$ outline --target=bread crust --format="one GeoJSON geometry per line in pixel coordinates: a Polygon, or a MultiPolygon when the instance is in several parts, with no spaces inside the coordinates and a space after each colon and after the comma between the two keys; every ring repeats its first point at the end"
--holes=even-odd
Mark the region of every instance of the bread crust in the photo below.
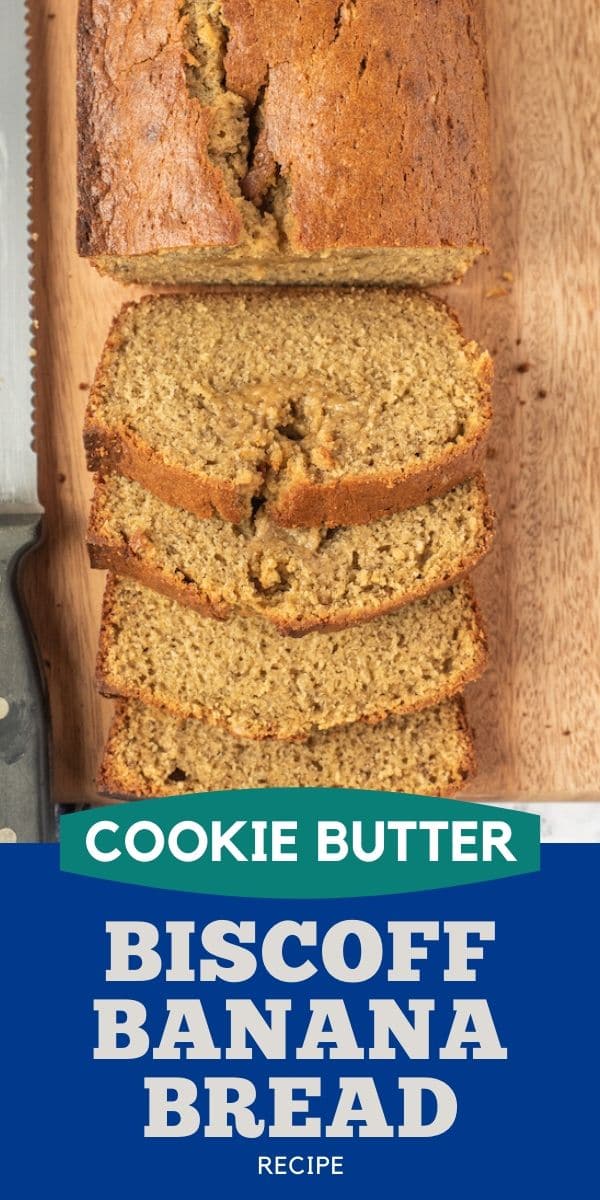
{"type": "MultiPolygon", "coordinates": [[[[173,698],[163,695],[159,697],[146,687],[129,687],[111,677],[108,665],[109,631],[117,577],[109,574],[104,594],[96,673],[96,683],[101,694],[108,698],[137,701],[151,708],[165,711],[182,720],[193,718],[225,731],[242,741],[265,741],[271,739],[284,742],[303,742],[324,728],[316,724],[291,733],[285,731],[273,720],[260,728],[237,725],[225,720],[210,709],[198,703],[190,710],[186,710],[173,698]]],[[[393,716],[401,716],[433,707],[463,692],[466,685],[480,677],[485,670],[488,656],[488,641],[480,609],[471,586],[468,582],[466,586],[472,606],[472,626],[476,650],[471,668],[461,673],[453,682],[435,689],[425,698],[377,709],[358,719],[361,724],[376,725],[393,716]]],[[[327,728],[346,727],[341,724],[327,728]]]]}
{"type": "MultiPolygon", "coordinates": [[[[483,0],[444,0],[444,4],[414,4],[412,0],[381,0],[376,4],[315,0],[300,5],[294,0],[222,0],[225,39],[224,87],[246,100],[248,122],[261,108],[262,122],[260,156],[287,187],[285,214],[279,231],[284,237],[283,254],[313,254],[353,248],[398,247],[486,247],[488,238],[488,110],[483,0]]],[[[80,0],[78,31],[79,192],[78,251],[110,268],[110,257],[149,256],[189,248],[233,248],[244,242],[243,199],[233,194],[209,149],[211,110],[190,94],[185,71],[190,62],[187,23],[177,0],[80,0]]]]}
{"type": "Polygon", "coordinates": [[[185,509],[201,519],[207,519],[217,515],[235,525],[251,516],[253,496],[262,489],[262,477],[257,474],[254,487],[251,483],[242,490],[232,482],[206,475],[194,474],[165,460],[151,447],[124,426],[117,430],[109,430],[88,418],[84,431],[84,443],[89,470],[103,474],[118,473],[141,484],[160,499],[174,507],[185,509]]]}
{"type": "MultiPolygon", "coordinates": [[[[441,496],[478,472],[484,459],[491,418],[490,409],[484,415],[484,424],[478,434],[460,448],[449,447],[431,467],[406,472],[380,471],[375,475],[359,474],[322,483],[307,481],[283,488],[276,500],[268,501],[266,510],[274,524],[288,528],[335,527],[341,525],[362,525],[420,505],[441,496]]],[[[262,492],[264,479],[258,474],[255,488],[250,485],[242,490],[233,482],[191,472],[167,462],[151,447],[124,427],[119,431],[109,430],[88,419],[84,433],[88,469],[101,474],[119,473],[143,485],[158,498],[172,506],[184,509],[201,519],[217,516],[236,525],[251,516],[253,498],[262,492]]]]}
{"type": "Polygon", "coordinates": [[[124,540],[118,547],[102,536],[95,497],[92,505],[87,536],[91,567],[98,569],[106,569],[117,575],[127,576],[181,604],[190,607],[211,619],[225,620],[236,613],[248,616],[257,614],[277,628],[282,635],[300,637],[315,631],[333,631],[360,624],[392,613],[439,590],[449,587],[465,577],[489,551],[493,543],[495,516],[488,500],[483,513],[483,539],[476,552],[463,558],[454,571],[406,592],[401,596],[370,607],[334,609],[320,618],[290,617],[267,606],[237,607],[218,595],[212,595],[198,584],[185,581],[173,572],[163,569],[155,562],[144,561],[132,546],[124,540]]]}
{"type": "MultiPolygon", "coordinates": [[[[227,479],[194,472],[166,461],[161,454],[127,426],[107,427],[99,417],[97,401],[109,387],[110,362],[120,349],[127,310],[154,302],[152,295],[125,304],[114,319],[96,373],[85,418],[84,442],[89,470],[104,474],[115,472],[137,481],[165,503],[183,508],[202,520],[216,515],[237,525],[251,515],[253,500],[268,495],[267,510],[272,521],[286,528],[365,524],[421,504],[442,495],[476,473],[483,460],[492,417],[491,392],[494,371],[491,357],[473,343],[466,342],[456,313],[436,297],[427,295],[427,301],[445,313],[457,330],[465,351],[471,355],[480,398],[480,427],[468,438],[464,437],[459,444],[446,446],[428,467],[415,462],[411,467],[358,473],[323,481],[307,479],[286,484],[285,473],[275,480],[265,465],[264,472],[256,470],[243,486],[227,479]]],[[[289,290],[277,287],[269,289],[269,296],[289,295],[289,290]]],[[[244,295],[244,290],[221,287],[219,293],[244,295]]],[[[201,290],[196,293],[200,298],[211,294],[201,290]]],[[[308,289],[294,289],[299,293],[308,289]]]]}
{"type": "Polygon", "coordinates": [[[240,241],[244,225],[222,175],[210,161],[208,151],[210,113],[187,92],[186,71],[185,21],[181,18],[178,0],[80,0],[77,36],[78,78],[78,195],[77,246],[80,255],[117,254],[145,255],[155,250],[195,244],[210,247],[233,246],[240,241]]]}
{"type": "MultiPolygon", "coordinates": [[[[120,734],[127,721],[128,701],[119,701],[116,706],[107,741],[97,776],[100,796],[128,800],[165,796],[169,795],[169,780],[164,780],[164,786],[150,789],[145,786],[142,778],[119,762],[118,745],[120,734]]],[[[476,757],[473,736],[467,719],[463,697],[458,697],[455,701],[459,737],[461,741],[461,757],[456,763],[454,784],[427,792],[432,796],[453,796],[459,793],[476,770],[476,757]]],[[[405,782],[400,775],[394,785],[385,790],[404,790],[405,782]]],[[[359,786],[349,780],[346,786],[359,786]]],[[[172,794],[184,794],[180,791],[172,794]]]]}
{"type": "MultiPolygon", "coordinates": [[[[285,733],[273,722],[265,726],[258,732],[247,727],[243,729],[222,719],[209,709],[197,704],[192,712],[186,710],[176,702],[165,698],[160,699],[147,688],[128,688],[114,685],[105,673],[105,661],[101,644],[96,677],[99,693],[107,699],[125,699],[139,702],[151,708],[166,712],[182,720],[193,718],[228,733],[240,741],[264,742],[271,740],[289,743],[301,743],[307,741],[312,734],[323,730],[318,726],[313,726],[301,732],[285,733]]],[[[405,705],[400,704],[376,711],[360,718],[357,723],[368,725],[377,725],[394,716],[403,716],[433,707],[460,694],[468,684],[478,679],[484,672],[487,661],[487,640],[482,636],[477,658],[470,670],[463,673],[452,686],[437,688],[425,699],[405,705]]],[[[328,728],[347,728],[342,723],[328,728]]]]}
{"type": "Polygon", "coordinates": [[[309,481],[287,487],[283,485],[276,500],[267,503],[266,510],[274,524],[289,528],[336,527],[340,525],[364,525],[420,505],[443,495],[479,471],[484,455],[490,420],[488,415],[484,428],[461,449],[448,448],[430,468],[415,468],[409,472],[380,471],[375,475],[359,474],[322,483],[309,481]]]}

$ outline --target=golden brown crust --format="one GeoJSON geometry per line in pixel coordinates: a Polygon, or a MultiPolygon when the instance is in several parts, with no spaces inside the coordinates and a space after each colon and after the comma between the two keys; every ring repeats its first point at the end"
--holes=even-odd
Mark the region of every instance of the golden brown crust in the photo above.
{"type": "Polygon", "coordinates": [[[233,613],[233,607],[225,602],[210,597],[196,585],[184,583],[172,573],[164,571],[157,567],[153,570],[151,565],[143,563],[132,548],[124,546],[119,549],[102,543],[100,540],[92,541],[88,530],[88,548],[91,566],[95,569],[107,570],[114,574],[128,577],[180,604],[193,608],[204,616],[217,620],[227,620],[233,613]]]}
{"type": "MultiPolygon", "coordinates": [[[[442,4],[416,4],[411,0],[381,0],[376,4],[316,0],[303,6],[288,0],[283,24],[280,0],[255,0],[252,6],[256,33],[268,65],[268,84],[264,99],[265,139],[284,177],[291,180],[289,203],[291,248],[312,252],[333,248],[399,246],[485,245],[487,241],[487,88],[482,4],[477,0],[447,0],[442,4]],[[310,126],[316,122],[317,147],[310,126]]],[[[229,46],[228,77],[235,78],[234,48],[229,46]]]]}
{"type": "MultiPolygon", "coordinates": [[[[137,701],[149,707],[168,712],[182,720],[193,718],[225,731],[241,741],[263,741],[272,739],[285,742],[302,742],[307,740],[313,731],[308,730],[291,735],[283,733],[275,721],[262,727],[260,731],[240,733],[232,723],[218,716],[211,710],[196,702],[192,711],[186,710],[172,697],[164,695],[159,696],[146,687],[127,687],[111,678],[108,662],[111,617],[118,580],[116,576],[109,575],[104,594],[96,672],[96,681],[100,693],[108,698],[137,701]]],[[[473,607],[472,624],[477,650],[471,668],[465,671],[452,682],[438,688],[423,699],[401,702],[359,718],[361,724],[376,725],[393,716],[399,716],[433,707],[463,692],[466,685],[478,679],[484,673],[488,656],[488,641],[481,613],[470,584],[466,584],[473,607]]]]}
{"type": "Polygon", "coordinates": [[[153,297],[149,294],[140,301],[127,301],[114,317],[97,368],[85,416],[83,438],[89,470],[103,474],[116,472],[140,483],[159,498],[172,505],[188,510],[202,520],[217,515],[237,524],[250,514],[252,497],[261,488],[262,478],[258,473],[242,490],[229,480],[195,474],[165,461],[151,446],[125,426],[109,429],[102,424],[96,410],[96,403],[109,386],[108,373],[111,360],[121,349],[124,327],[129,310],[152,303],[153,297]]]}
{"type": "Polygon", "coordinates": [[[103,254],[147,254],[155,250],[190,245],[213,247],[237,244],[242,234],[242,221],[221,174],[208,158],[209,111],[189,95],[186,82],[185,24],[176,0],[80,0],[78,27],[78,187],[79,191],[78,250],[84,256],[103,254]]]}
{"type": "MultiPolygon", "coordinates": [[[[227,46],[224,87],[246,99],[248,119],[259,103],[262,109],[261,157],[273,159],[288,191],[285,231],[289,251],[306,254],[350,248],[486,246],[487,237],[488,164],[487,145],[487,91],[482,0],[446,0],[440,4],[416,4],[411,0],[379,0],[378,4],[314,0],[222,0],[227,46]]],[[[188,93],[186,23],[176,0],[81,0],[79,22],[79,253],[91,257],[149,255],[171,249],[237,246],[245,235],[239,207],[209,153],[210,110],[188,93]]]]}
{"type": "MultiPolygon", "coordinates": [[[[478,472],[483,460],[492,412],[485,414],[485,425],[467,446],[447,448],[436,464],[409,472],[380,471],[376,474],[351,476],[322,483],[304,481],[282,489],[276,501],[268,502],[266,510],[274,524],[290,528],[365,524],[417,506],[444,494],[478,472]]],[[[251,515],[253,495],[260,494],[262,487],[245,486],[243,491],[233,482],[195,474],[165,462],[152,447],[123,428],[120,433],[97,426],[88,418],[84,433],[88,469],[101,473],[119,472],[142,485],[164,502],[183,509],[202,519],[218,516],[237,525],[251,515]]]]}
{"type": "Polygon", "coordinates": [[[359,474],[322,483],[310,481],[281,487],[277,500],[267,503],[266,510],[274,524],[289,528],[296,527],[310,528],[317,526],[362,525],[420,505],[445,494],[460,483],[477,473],[483,458],[490,419],[488,415],[484,428],[465,446],[448,448],[440,455],[437,463],[427,468],[417,468],[409,472],[380,471],[371,475],[359,474]]]}
{"type": "Polygon", "coordinates": [[[167,462],[149,445],[124,427],[119,430],[108,430],[87,417],[84,432],[84,442],[89,470],[104,474],[115,471],[141,484],[160,499],[173,506],[185,509],[203,520],[217,515],[237,525],[251,514],[252,497],[259,489],[258,481],[255,487],[250,484],[242,489],[231,481],[193,473],[167,462]]]}
{"type": "MultiPolygon", "coordinates": [[[[282,476],[267,506],[271,521],[284,527],[309,527],[365,524],[437,498],[476,473],[483,459],[492,417],[490,396],[494,372],[492,358],[473,343],[466,343],[457,314],[438,298],[427,294],[428,302],[445,313],[456,327],[465,351],[471,355],[480,393],[480,425],[470,438],[444,448],[430,466],[415,464],[410,468],[350,474],[322,482],[306,479],[289,484],[282,476]]],[[[106,428],[98,414],[98,401],[109,387],[110,363],[121,347],[127,311],[154,301],[152,294],[136,302],[127,302],[114,319],[95,375],[84,424],[84,442],[89,470],[103,474],[117,472],[137,482],[166,503],[186,510],[202,520],[216,515],[235,524],[251,515],[253,499],[265,494],[265,475],[258,471],[242,486],[228,479],[195,473],[166,461],[150,444],[125,426],[106,428]]],[[[284,287],[269,288],[269,296],[290,295],[284,287]]],[[[218,293],[226,295],[233,289],[221,286],[218,293]]],[[[199,289],[197,296],[210,295],[206,290],[199,289]]],[[[234,289],[237,295],[245,294],[242,289],[234,289]]],[[[299,294],[308,289],[297,288],[299,294]]]]}
{"type": "MultiPolygon", "coordinates": [[[[131,700],[170,714],[181,720],[193,718],[226,732],[240,741],[262,742],[271,740],[300,743],[306,741],[314,731],[284,735],[275,723],[264,727],[259,733],[246,731],[243,735],[228,722],[198,704],[192,712],[188,712],[174,701],[164,697],[160,701],[150,689],[144,687],[134,688],[116,687],[114,683],[104,677],[105,661],[101,641],[96,678],[100,694],[109,699],[131,700]]],[[[469,671],[464,673],[456,683],[444,688],[440,687],[424,700],[412,702],[406,705],[399,704],[359,719],[360,724],[377,725],[394,716],[402,716],[433,707],[460,694],[468,684],[479,678],[485,669],[487,658],[487,639],[481,637],[479,656],[469,671]]],[[[340,725],[330,728],[345,728],[340,725]]]]}
{"type": "Polygon", "coordinates": [[[491,549],[494,531],[494,513],[488,502],[483,515],[484,534],[481,544],[473,554],[464,558],[454,571],[428,583],[424,582],[402,596],[367,608],[332,610],[328,615],[314,618],[299,617],[292,619],[271,609],[236,608],[220,596],[210,595],[190,579],[186,581],[156,561],[145,561],[131,544],[125,541],[116,544],[103,537],[98,512],[98,494],[96,491],[92,505],[87,535],[91,567],[98,569],[106,569],[117,575],[127,576],[175,601],[213,619],[226,620],[236,612],[246,615],[255,615],[258,610],[262,617],[277,628],[282,635],[299,637],[315,631],[334,631],[364,623],[392,613],[437,591],[451,586],[465,577],[491,549]]]}

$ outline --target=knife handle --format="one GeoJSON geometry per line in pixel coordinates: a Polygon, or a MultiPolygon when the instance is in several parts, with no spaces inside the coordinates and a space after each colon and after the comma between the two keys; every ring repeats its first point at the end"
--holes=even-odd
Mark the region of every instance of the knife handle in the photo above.
{"type": "Polygon", "coordinates": [[[50,801],[48,745],[48,707],[38,659],[30,626],[19,600],[17,588],[19,566],[23,557],[38,539],[40,515],[12,516],[0,515],[0,841],[36,842],[53,840],[55,833],[50,801]]]}

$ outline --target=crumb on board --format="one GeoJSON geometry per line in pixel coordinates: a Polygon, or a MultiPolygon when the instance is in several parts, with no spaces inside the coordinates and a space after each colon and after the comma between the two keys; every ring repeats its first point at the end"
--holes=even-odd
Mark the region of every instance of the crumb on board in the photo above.
{"type": "Polygon", "coordinates": [[[501,272],[495,284],[486,291],[484,299],[489,299],[505,297],[511,293],[513,282],[514,284],[514,273],[510,270],[506,269],[501,272]]]}
{"type": "Polygon", "coordinates": [[[520,362],[515,367],[516,372],[520,374],[524,374],[528,373],[531,369],[531,363],[527,361],[520,362]]]}

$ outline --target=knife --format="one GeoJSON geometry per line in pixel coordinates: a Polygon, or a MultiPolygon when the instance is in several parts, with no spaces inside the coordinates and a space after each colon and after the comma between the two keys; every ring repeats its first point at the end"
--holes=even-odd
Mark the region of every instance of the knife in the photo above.
{"type": "Polygon", "coordinates": [[[18,592],[19,568],[25,554],[38,539],[42,510],[37,497],[37,459],[32,447],[33,393],[31,346],[32,305],[29,234],[28,105],[28,48],[25,0],[0,0],[0,841],[50,841],[54,833],[50,803],[47,739],[47,705],[34,645],[18,592]]]}

